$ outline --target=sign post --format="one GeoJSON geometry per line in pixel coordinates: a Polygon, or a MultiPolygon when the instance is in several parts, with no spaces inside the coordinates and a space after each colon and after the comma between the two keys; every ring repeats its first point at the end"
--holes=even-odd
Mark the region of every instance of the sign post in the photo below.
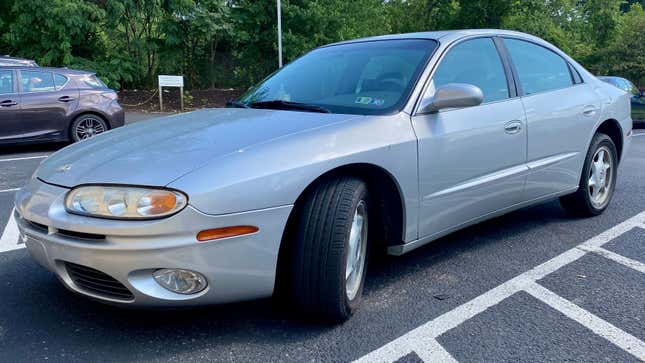
{"type": "Polygon", "coordinates": [[[184,109],[184,100],[183,91],[184,83],[183,76],[163,75],[158,75],[158,83],[159,99],[160,111],[163,111],[163,107],[162,90],[163,87],[180,87],[180,106],[182,113],[184,109]]]}
{"type": "Polygon", "coordinates": [[[278,56],[279,68],[283,68],[282,49],[282,31],[281,10],[281,1],[277,0],[277,19],[278,47],[278,56]]]}

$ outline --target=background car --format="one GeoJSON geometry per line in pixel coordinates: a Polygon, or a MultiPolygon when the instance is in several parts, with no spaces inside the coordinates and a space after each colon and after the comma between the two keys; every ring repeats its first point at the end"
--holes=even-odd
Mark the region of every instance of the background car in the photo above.
{"type": "Polygon", "coordinates": [[[598,78],[623,90],[631,94],[631,113],[634,124],[641,126],[645,126],[645,94],[638,89],[634,84],[625,78],[610,76],[602,76],[598,78]]]}
{"type": "Polygon", "coordinates": [[[0,67],[5,66],[21,66],[34,67],[38,67],[38,64],[33,60],[22,58],[12,57],[8,55],[4,55],[6,56],[0,56],[0,67]]]}
{"type": "Polygon", "coordinates": [[[124,124],[124,112],[118,103],[116,91],[110,89],[91,72],[73,70],[69,69],[26,66],[2,66],[0,70],[0,144],[28,142],[82,140],[124,124]]]}

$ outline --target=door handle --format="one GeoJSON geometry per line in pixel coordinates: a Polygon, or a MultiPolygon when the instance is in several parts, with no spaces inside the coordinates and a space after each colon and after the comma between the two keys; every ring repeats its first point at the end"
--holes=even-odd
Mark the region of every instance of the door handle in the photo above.
{"type": "Polygon", "coordinates": [[[504,129],[507,134],[515,134],[521,131],[522,127],[522,125],[521,121],[515,120],[509,122],[505,124],[504,129]]]}
{"type": "Polygon", "coordinates": [[[592,105],[588,105],[584,107],[583,111],[583,115],[586,116],[592,116],[596,113],[598,109],[594,106],[592,105]]]}
{"type": "Polygon", "coordinates": [[[57,99],[61,102],[70,102],[75,100],[75,98],[68,96],[62,96],[57,99]]]}
{"type": "Polygon", "coordinates": [[[5,100],[1,102],[0,101],[0,106],[3,107],[10,107],[18,105],[19,104],[15,101],[11,100],[5,100]]]}

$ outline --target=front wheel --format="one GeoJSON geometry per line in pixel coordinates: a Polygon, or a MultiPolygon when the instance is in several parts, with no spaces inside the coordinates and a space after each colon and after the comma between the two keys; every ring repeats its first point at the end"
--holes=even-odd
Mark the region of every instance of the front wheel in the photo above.
{"type": "Polygon", "coordinates": [[[87,139],[104,132],[108,129],[107,123],[100,117],[92,114],[85,114],[87,115],[82,115],[75,119],[70,128],[72,138],[75,143],[82,140],[87,139]]]}
{"type": "Polygon", "coordinates": [[[608,206],[613,196],[616,182],[618,162],[616,147],[611,138],[605,134],[599,133],[594,136],[586,157],[578,190],[574,193],[560,198],[561,205],[568,211],[575,215],[584,216],[593,216],[601,214],[608,206]]]}
{"type": "Polygon", "coordinates": [[[293,237],[292,270],[290,276],[290,295],[298,310],[316,319],[322,319],[335,323],[343,322],[351,316],[360,303],[367,265],[368,247],[368,222],[369,210],[368,191],[366,185],[362,180],[351,177],[338,177],[321,182],[311,190],[299,213],[293,237]]]}

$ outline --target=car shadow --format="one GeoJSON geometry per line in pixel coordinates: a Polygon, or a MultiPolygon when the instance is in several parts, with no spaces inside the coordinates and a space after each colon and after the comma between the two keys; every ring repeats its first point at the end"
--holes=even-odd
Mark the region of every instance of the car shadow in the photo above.
{"type": "Polygon", "coordinates": [[[47,153],[50,153],[61,149],[71,143],[65,142],[58,142],[56,143],[45,143],[29,144],[7,145],[0,145],[0,155],[15,154],[47,153]]]}

